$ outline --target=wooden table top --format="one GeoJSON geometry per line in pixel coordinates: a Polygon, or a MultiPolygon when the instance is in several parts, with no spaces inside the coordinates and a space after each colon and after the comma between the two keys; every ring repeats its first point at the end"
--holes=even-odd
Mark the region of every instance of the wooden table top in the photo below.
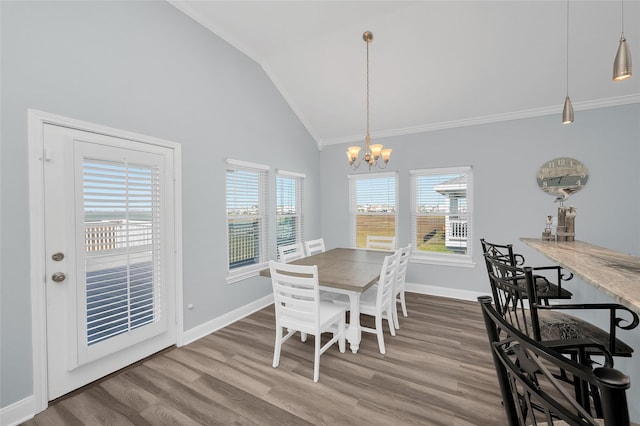
{"type": "Polygon", "coordinates": [[[604,248],[580,241],[566,242],[544,241],[534,238],[520,238],[520,240],[594,286],[601,288],[604,292],[615,298],[619,303],[640,314],[640,257],[634,256],[604,248]]]}
{"type": "MultiPolygon", "coordinates": [[[[291,264],[304,265],[317,265],[320,286],[337,288],[352,291],[363,292],[378,281],[384,257],[393,253],[385,251],[344,248],[336,248],[291,262],[291,264]]],[[[267,269],[260,272],[261,276],[270,276],[270,271],[267,269]]]]}

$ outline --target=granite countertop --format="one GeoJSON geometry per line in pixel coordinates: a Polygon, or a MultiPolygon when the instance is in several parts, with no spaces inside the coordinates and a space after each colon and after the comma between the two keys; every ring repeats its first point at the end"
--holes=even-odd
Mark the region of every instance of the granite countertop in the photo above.
{"type": "Polygon", "coordinates": [[[519,238],[522,242],[533,248],[589,283],[599,288],[616,299],[619,303],[640,314],[640,257],[638,257],[593,245],[582,241],[564,242],[546,241],[536,238],[519,238]]]}

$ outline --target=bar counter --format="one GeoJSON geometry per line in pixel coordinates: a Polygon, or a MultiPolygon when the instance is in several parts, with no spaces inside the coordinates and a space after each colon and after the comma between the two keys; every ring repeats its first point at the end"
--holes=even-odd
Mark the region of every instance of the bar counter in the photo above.
{"type": "Polygon", "coordinates": [[[521,241],[539,252],[584,280],[603,290],[621,304],[640,314],[640,257],[634,256],[611,250],[580,241],[566,242],[545,241],[535,238],[520,238],[521,241]]]}

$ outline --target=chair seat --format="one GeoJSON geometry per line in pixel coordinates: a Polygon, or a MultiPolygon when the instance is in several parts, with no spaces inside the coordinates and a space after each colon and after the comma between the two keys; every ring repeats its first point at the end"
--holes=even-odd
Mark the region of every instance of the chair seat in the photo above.
{"type": "MultiPolygon", "coordinates": [[[[323,331],[327,331],[330,325],[332,325],[340,315],[344,315],[345,309],[343,307],[330,302],[321,301],[319,304],[320,328],[323,331]]],[[[281,325],[285,327],[290,327],[295,326],[295,330],[313,334],[315,325],[313,321],[306,320],[305,318],[300,318],[291,314],[283,314],[281,317],[281,325]]]]}
{"type": "MultiPolygon", "coordinates": [[[[538,275],[534,275],[536,292],[539,299],[571,299],[573,294],[569,291],[563,288],[559,288],[557,284],[550,282],[546,277],[538,275]]],[[[518,285],[521,285],[524,289],[525,283],[525,276],[518,280],[518,285]]]]}
{"type": "MultiPolygon", "coordinates": [[[[585,339],[602,345],[605,347],[609,347],[609,333],[590,323],[574,316],[562,312],[545,309],[538,309],[538,313],[541,337],[542,341],[551,341],[575,339],[585,339]]],[[[633,349],[625,343],[616,338],[615,350],[617,356],[631,356],[633,349]]]]}
{"type": "MultiPolygon", "coordinates": [[[[368,315],[375,315],[376,304],[377,290],[377,284],[374,285],[361,294],[360,299],[360,313],[368,315]]],[[[345,307],[348,311],[350,307],[350,301],[348,297],[344,295],[340,295],[334,299],[333,303],[339,306],[345,307]]]]}

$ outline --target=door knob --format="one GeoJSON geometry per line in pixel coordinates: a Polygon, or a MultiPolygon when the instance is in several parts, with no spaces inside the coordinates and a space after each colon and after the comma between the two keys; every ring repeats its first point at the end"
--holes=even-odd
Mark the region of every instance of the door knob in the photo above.
{"type": "Polygon", "coordinates": [[[52,274],[51,279],[55,282],[61,282],[65,280],[66,279],[66,275],[64,273],[60,272],[57,272],[52,274]]]}
{"type": "Polygon", "coordinates": [[[56,261],[60,261],[64,259],[64,254],[62,252],[58,252],[52,255],[52,260],[56,261]]]}

